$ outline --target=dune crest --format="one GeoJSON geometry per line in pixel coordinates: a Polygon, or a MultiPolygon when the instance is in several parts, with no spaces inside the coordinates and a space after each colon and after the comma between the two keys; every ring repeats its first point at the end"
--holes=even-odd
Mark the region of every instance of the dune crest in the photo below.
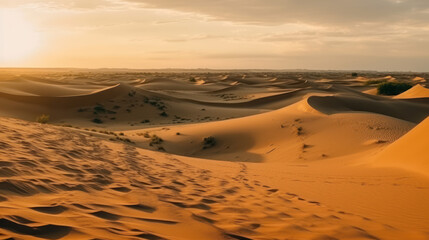
{"type": "Polygon", "coordinates": [[[44,96],[24,95],[12,94],[4,92],[0,92],[0,98],[20,102],[34,104],[57,106],[77,106],[94,104],[97,102],[110,99],[114,97],[123,92],[124,88],[121,84],[116,84],[116,85],[98,90],[93,91],[87,94],[74,95],[56,96],[44,96]]]}

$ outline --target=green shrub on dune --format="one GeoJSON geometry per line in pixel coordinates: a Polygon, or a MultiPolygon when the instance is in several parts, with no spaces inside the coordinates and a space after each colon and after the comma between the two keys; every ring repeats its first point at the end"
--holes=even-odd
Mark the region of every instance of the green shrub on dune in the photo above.
{"type": "Polygon", "coordinates": [[[211,148],[212,147],[216,145],[216,141],[215,137],[211,136],[204,138],[203,141],[203,149],[211,148]]]}
{"type": "Polygon", "coordinates": [[[413,87],[411,84],[402,82],[403,83],[393,82],[387,82],[380,84],[377,89],[379,95],[397,95],[406,91],[413,87]]]}

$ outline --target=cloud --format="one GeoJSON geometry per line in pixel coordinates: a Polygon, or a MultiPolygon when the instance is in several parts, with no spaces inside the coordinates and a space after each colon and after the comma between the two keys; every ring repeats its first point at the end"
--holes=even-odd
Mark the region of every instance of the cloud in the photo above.
{"type": "Polygon", "coordinates": [[[29,6],[42,6],[59,9],[80,10],[93,10],[101,8],[142,8],[165,9],[191,13],[208,16],[212,19],[226,21],[260,25],[279,25],[287,23],[300,23],[314,25],[338,25],[342,26],[372,23],[385,24],[393,24],[404,22],[411,24],[427,24],[429,20],[429,1],[425,0],[268,0],[218,0],[214,1],[198,0],[179,1],[175,0],[71,0],[67,1],[59,0],[1,0],[0,7],[29,6]]]}
{"type": "Polygon", "coordinates": [[[15,7],[43,8],[51,9],[64,10],[93,10],[101,8],[118,8],[127,3],[126,1],[116,0],[71,0],[67,1],[59,0],[2,0],[0,3],[0,8],[15,7]]]}
{"type": "Polygon", "coordinates": [[[213,35],[203,34],[197,34],[195,35],[190,35],[182,36],[175,38],[168,39],[165,41],[170,42],[184,42],[201,40],[205,40],[218,39],[224,37],[222,36],[213,35]]]}
{"type": "Polygon", "coordinates": [[[216,19],[220,20],[253,24],[268,24],[301,23],[323,25],[337,25],[367,23],[391,23],[407,21],[417,23],[427,23],[429,19],[429,1],[425,0],[318,0],[219,0],[215,1],[199,0],[189,0],[185,1],[169,0],[122,0],[141,4],[141,7],[169,9],[206,15],[216,19]]]}
{"type": "MultiPolygon", "coordinates": [[[[46,47],[52,54],[52,59],[67,59],[67,53],[71,56],[68,60],[73,67],[72,58],[95,59],[100,62],[94,64],[110,63],[111,56],[120,56],[121,61],[132,66],[140,65],[143,58],[150,67],[150,60],[154,60],[153,66],[163,67],[180,65],[192,67],[208,66],[239,67],[265,67],[280,68],[287,66],[309,68],[368,68],[427,69],[426,63],[429,56],[429,0],[249,0],[189,0],[185,1],[169,0],[0,0],[0,8],[16,8],[46,35],[47,42],[46,47]],[[171,59],[164,63],[161,59],[171,59]],[[403,58],[404,66],[399,65],[403,58]]],[[[78,64],[90,63],[90,60],[78,64]]]]}

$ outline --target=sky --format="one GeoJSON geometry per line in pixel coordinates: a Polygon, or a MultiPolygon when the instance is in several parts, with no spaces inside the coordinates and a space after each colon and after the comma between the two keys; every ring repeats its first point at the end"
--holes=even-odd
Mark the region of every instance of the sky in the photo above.
{"type": "Polygon", "coordinates": [[[0,67],[67,67],[90,68],[202,68],[225,69],[293,69],[348,70],[412,71],[429,71],[429,0],[423,0],[210,0],[4,0],[0,0],[0,67]]]}

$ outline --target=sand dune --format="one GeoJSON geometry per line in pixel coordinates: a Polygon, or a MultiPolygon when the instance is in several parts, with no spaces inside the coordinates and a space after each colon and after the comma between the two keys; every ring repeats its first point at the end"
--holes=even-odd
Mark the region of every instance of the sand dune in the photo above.
{"type": "Polygon", "coordinates": [[[185,73],[77,71],[37,71],[13,69],[0,71],[0,210],[0,239],[147,239],[151,240],[174,239],[276,240],[285,239],[429,239],[429,206],[426,202],[429,197],[428,166],[424,147],[427,139],[429,106],[424,85],[419,85],[394,98],[367,94],[375,85],[366,85],[367,81],[410,81],[428,78],[427,74],[399,73],[363,73],[357,78],[345,72],[299,72],[293,73],[271,72],[193,72],[185,73]],[[42,114],[51,115],[48,124],[35,123],[36,118],[42,114]]]}
{"type": "Polygon", "coordinates": [[[427,117],[429,113],[429,109],[427,105],[414,104],[409,102],[395,101],[387,100],[389,101],[378,100],[378,101],[368,98],[348,96],[311,96],[308,100],[309,105],[321,112],[328,114],[333,114],[341,112],[369,112],[376,113],[401,119],[408,121],[418,123],[427,117]]]}
{"type": "Polygon", "coordinates": [[[333,238],[344,239],[377,238],[378,233],[387,236],[409,236],[407,231],[393,231],[379,223],[366,220],[358,216],[335,213],[314,200],[304,200],[297,194],[276,189],[263,184],[249,175],[244,164],[230,165],[230,172],[220,172],[209,164],[204,167],[187,164],[189,160],[176,156],[139,149],[133,146],[109,142],[79,131],[3,118],[1,122],[2,146],[2,178],[0,191],[2,214],[0,221],[0,235],[18,238],[73,239],[232,239],[275,239],[286,234],[296,239],[333,238]]]}
{"type": "Polygon", "coordinates": [[[428,136],[429,126],[429,119],[426,119],[416,127],[409,132],[404,136],[390,145],[379,154],[377,155],[375,164],[380,165],[392,166],[399,167],[407,169],[418,172],[422,174],[429,175],[429,160],[426,147],[428,142],[429,134],[428,136]]]}
{"type": "MultiPolygon", "coordinates": [[[[60,88],[53,87],[46,89],[45,86],[38,86],[35,88],[41,88],[45,91],[51,91],[55,93],[62,95],[60,96],[32,95],[22,95],[17,93],[13,94],[5,92],[0,92],[0,98],[20,102],[28,103],[32,104],[49,105],[53,106],[58,105],[67,107],[70,106],[76,106],[89,105],[97,103],[97,102],[110,99],[122,92],[124,92],[124,87],[119,84],[117,85],[98,90],[86,94],[66,95],[62,94],[71,93],[72,92],[64,91],[60,93],[56,91],[60,88]]],[[[35,85],[30,85],[29,89],[34,89],[35,85]]],[[[38,94],[41,94],[40,90],[38,94]]]]}
{"type": "Polygon", "coordinates": [[[406,99],[423,98],[429,98],[429,89],[426,88],[419,84],[417,84],[412,88],[405,92],[394,97],[394,98],[399,99],[406,99]]]}
{"type": "Polygon", "coordinates": [[[235,161],[256,162],[271,160],[272,161],[293,161],[307,159],[321,159],[355,153],[379,145],[368,143],[372,141],[385,143],[394,141],[413,127],[412,123],[386,116],[368,113],[359,113],[337,114],[333,116],[327,116],[315,109],[305,99],[297,103],[278,110],[253,116],[219,122],[201,123],[182,126],[171,126],[167,128],[159,128],[140,130],[132,130],[126,134],[139,145],[146,148],[153,149],[149,146],[150,140],[145,137],[143,133],[156,134],[166,141],[161,145],[168,152],[182,155],[216,159],[221,160],[226,159],[235,161]],[[216,147],[204,150],[203,139],[212,135],[217,141],[216,147]],[[342,128],[338,129],[337,124],[341,124],[342,128]],[[285,154],[288,158],[282,158],[285,154]],[[347,139],[348,135],[353,137],[347,139]]]}

